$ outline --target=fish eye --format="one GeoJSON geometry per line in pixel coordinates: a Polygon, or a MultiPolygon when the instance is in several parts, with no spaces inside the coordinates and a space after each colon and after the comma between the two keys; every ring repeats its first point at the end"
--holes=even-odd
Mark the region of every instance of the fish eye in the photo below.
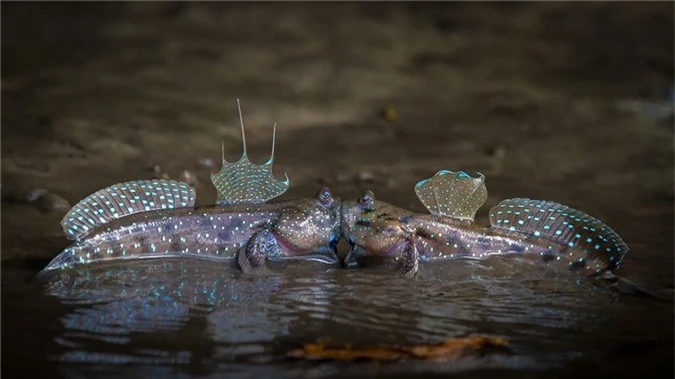
{"type": "Polygon", "coordinates": [[[330,190],[326,187],[322,187],[318,192],[317,196],[319,200],[323,205],[327,205],[331,203],[333,199],[332,198],[330,190]]]}
{"type": "Polygon", "coordinates": [[[373,204],[374,198],[374,194],[372,191],[368,190],[357,200],[360,204],[368,206],[373,204]]]}

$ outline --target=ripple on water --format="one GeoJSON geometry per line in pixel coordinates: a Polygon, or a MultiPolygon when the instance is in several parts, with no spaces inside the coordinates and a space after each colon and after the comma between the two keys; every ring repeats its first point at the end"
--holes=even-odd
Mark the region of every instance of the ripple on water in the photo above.
{"type": "Polygon", "coordinates": [[[595,345],[588,346],[589,334],[601,343],[613,341],[611,325],[623,323],[624,307],[613,292],[586,281],[580,281],[572,274],[540,269],[533,262],[509,257],[491,257],[484,261],[459,261],[424,263],[417,278],[412,280],[396,276],[387,270],[371,269],[345,270],[316,266],[300,268],[290,265],[275,273],[259,276],[242,275],[233,266],[188,260],[128,262],[122,265],[92,266],[84,269],[54,273],[43,282],[45,291],[65,304],[68,310],[61,318],[62,329],[54,340],[64,351],[57,360],[95,364],[191,364],[195,362],[218,371],[248,370],[262,363],[291,375],[299,367],[284,361],[284,352],[301,344],[327,338],[334,344],[380,344],[429,343],[470,333],[498,334],[510,338],[513,355],[480,358],[453,365],[408,364],[406,369],[449,371],[482,367],[553,367],[579,356],[592,356],[603,350],[595,345]]]}

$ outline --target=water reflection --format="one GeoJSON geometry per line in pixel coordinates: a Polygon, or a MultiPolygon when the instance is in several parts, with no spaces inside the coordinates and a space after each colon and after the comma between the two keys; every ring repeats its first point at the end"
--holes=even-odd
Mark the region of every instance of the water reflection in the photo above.
{"type": "MultiPolygon", "coordinates": [[[[197,344],[196,338],[206,338],[209,343],[219,345],[214,350],[214,358],[264,353],[266,344],[278,336],[288,334],[290,324],[302,308],[302,304],[311,304],[314,312],[324,314],[328,312],[328,297],[325,293],[335,288],[321,281],[296,276],[270,275],[257,277],[243,276],[233,267],[186,260],[157,262],[141,261],[123,265],[91,267],[84,269],[57,272],[46,280],[45,287],[47,293],[60,298],[63,303],[71,305],[71,312],[61,318],[65,330],[56,342],[74,349],[60,358],[69,361],[103,361],[95,343],[139,345],[139,341],[149,338],[156,339],[157,346],[151,349],[143,347],[133,349],[133,355],[156,361],[187,362],[190,358],[190,352],[180,350],[168,357],[161,337],[173,334],[183,334],[197,344]],[[301,305],[294,310],[294,304],[301,305]]],[[[123,363],[136,358],[110,355],[106,358],[113,362],[123,363]]]]}
{"type": "MultiPolygon", "coordinates": [[[[187,370],[194,367],[209,373],[244,373],[254,369],[289,375],[318,366],[294,364],[285,360],[285,352],[302,344],[326,338],[336,344],[378,344],[429,343],[469,333],[487,333],[505,336],[511,340],[512,355],[480,358],[457,364],[434,365],[423,363],[405,365],[406,370],[454,371],[471,367],[554,367],[579,357],[594,357],[616,338],[616,330],[628,318],[625,307],[611,290],[579,280],[571,274],[542,269],[532,260],[509,257],[492,257],[484,261],[453,261],[423,265],[419,276],[414,280],[395,277],[389,271],[375,268],[347,270],[316,265],[288,265],[267,276],[247,276],[230,266],[190,260],[129,262],[122,265],[94,266],[77,270],[57,272],[43,281],[46,292],[66,305],[68,310],[61,320],[63,328],[54,339],[64,350],[58,360],[106,366],[131,363],[143,365],[181,364],[187,370]]],[[[328,375],[332,366],[321,365],[315,376],[328,375]]]]}

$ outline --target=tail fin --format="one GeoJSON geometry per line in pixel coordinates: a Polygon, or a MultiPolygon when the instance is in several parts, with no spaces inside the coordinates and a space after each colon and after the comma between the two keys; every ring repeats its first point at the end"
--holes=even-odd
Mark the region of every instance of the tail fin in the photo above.
{"type": "Polygon", "coordinates": [[[661,301],[672,301],[672,294],[665,295],[662,291],[657,292],[626,278],[607,272],[603,276],[599,277],[603,282],[610,286],[610,288],[621,294],[628,295],[632,295],[646,297],[661,301]]]}
{"type": "Polygon", "coordinates": [[[489,210],[491,226],[512,231],[516,231],[557,242],[570,248],[576,248],[587,254],[599,255],[604,257],[610,271],[616,270],[629,249],[623,240],[611,228],[595,218],[575,209],[553,202],[520,198],[504,200],[489,210]]]}
{"type": "Polygon", "coordinates": [[[72,266],[76,261],[75,254],[77,247],[74,245],[65,249],[59,254],[54,258],[49,263],[38,275],[38,276],[56,269],[63,269],[72,266]]]}

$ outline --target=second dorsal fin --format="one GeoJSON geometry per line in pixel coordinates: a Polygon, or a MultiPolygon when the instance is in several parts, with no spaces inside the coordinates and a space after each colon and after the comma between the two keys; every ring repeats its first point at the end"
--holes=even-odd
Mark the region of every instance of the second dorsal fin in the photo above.
{"type": "Polygon", "coordinates": [[[596,254],[607,259],[608,267],[612,270],[618,268],[623,257],[630,249],[616,232],[598,219],[576,209],[555,202],[529,199],[525,198],[505,199],[497,205],[491,208],[489,212],[490,222],[493,227],[529,234],[541,238],[555,241],[571,248],[577,248],[588,254],[596,254]]]}
{"type": "Polygon", "coordinates": [[[477,211],[485,202],[487,198],[487,191],[484,183],[486,178],[478,172],[479,178],[473,178],[463,171],[455,172],[444,170],[440,170],[433,177],[418,182],[415,187],[415,192],[420,200],[430,213],[438,215],[460,219],[473,220],[477,211]]]}
{"type": "Polygon", "coordinates": [[[273,128],[272,152],[268,161],[261,165],[250,162],[247,155],[245,133],[239,98],[237,100],[238,109],[240,120],[243,150],[241,158],[236,163],[230,163],[225,160],[223,148],[222,168],[219,172],[211,175],[211,179],[218,193],[217,204],[262,203],[282,194],[289,188],[289,180],[286,175],[284,180],[279,180],[274,177],[272,170],[274,155],[276,128],[276,122],[273,128]]]}
{"type": "Polygon", "coordinates": [[[96,192],[90,195],[71,208],[61,221],[62,228],[69,239],[75,240],[96,227],[116,219],[140,212],[187,207],[193,207],[195,202],[195,189],[185,183],[165,180],[142,180],[116,184],[96,192]]]}

